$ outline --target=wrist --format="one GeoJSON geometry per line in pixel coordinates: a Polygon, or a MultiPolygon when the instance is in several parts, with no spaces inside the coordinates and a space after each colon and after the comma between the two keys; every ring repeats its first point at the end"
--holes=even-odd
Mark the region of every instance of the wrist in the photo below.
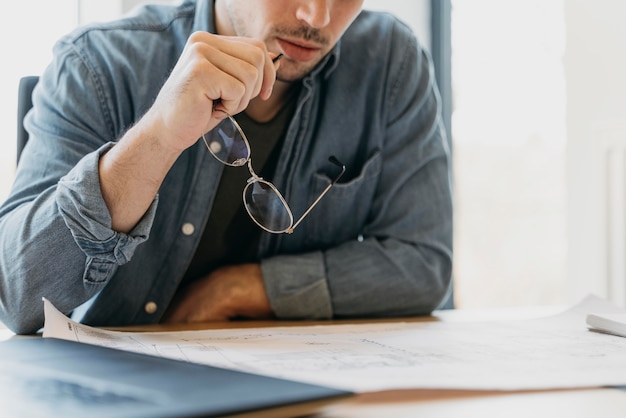
{"type": "Polygon", "coordinates": [[[261,269],[259,264],[253,263],[224,267],[222,273],[230,279],[224,281],[228,290],[225,301],[226,307],[225,309],[230,312],[230,317],[263,318],[274,316],[266,293],[261,269]]]}
{"type": "Polygon", "coordinates": [[[181,145],[181,141],[177,140],[176,135],[170,128],[158,111],[151,109],[128,131],[133,135],[142,138],[150,146],[150,151],[155,153],[163,158],[163,161],[175,161],[187,147],[181,145]]]}

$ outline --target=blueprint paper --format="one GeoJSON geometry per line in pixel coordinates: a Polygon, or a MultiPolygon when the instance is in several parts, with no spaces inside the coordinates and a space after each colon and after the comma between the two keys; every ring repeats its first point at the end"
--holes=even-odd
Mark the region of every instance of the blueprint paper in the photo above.
{"type": "Polygon", "coordinates": [[[588,331],[585,319],[589,312],[619,313],[624,311],[597,297],[588,297],[576,306],[557,315],[527,320],[498,320],[474,322],[440,321],[297,326],[169,332],[130,332],[110,331],[75,323],[45,301],[46,320],[43,337],[55,337],[199,363],[286,378],[361,392],[411,388],[489,390],[525,390],[626,385],[626,339],[588,331]]]}

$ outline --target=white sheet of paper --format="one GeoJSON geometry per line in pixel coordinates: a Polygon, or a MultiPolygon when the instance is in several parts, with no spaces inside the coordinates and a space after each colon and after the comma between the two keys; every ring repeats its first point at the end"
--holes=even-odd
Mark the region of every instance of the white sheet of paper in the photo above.
{"type": "Polygon", "coordinates": [[[446,321],[281,327],[173,332],[116,332],[92,328],[72,321],[45,301],[46,320],[43,337],[63,338],[166,357],[337,387],[357,392],[407,388],[467,389],[482,390],[510,390],[590,387],[626,384],[626,339],[588,331],[584,319],[589,312],[604,313],[625,312],[601,299],[589,296],[581,303],[561,314],[539,319],[478,322],[450,322],[446,321]]]}
{"type": "Polygon", "coordinates": [[[617,336],[626,337],[626,313],[616,314],[600,314],[592,313],[587,316],[586,322],[590,329],[615,335],[617,336]]]}

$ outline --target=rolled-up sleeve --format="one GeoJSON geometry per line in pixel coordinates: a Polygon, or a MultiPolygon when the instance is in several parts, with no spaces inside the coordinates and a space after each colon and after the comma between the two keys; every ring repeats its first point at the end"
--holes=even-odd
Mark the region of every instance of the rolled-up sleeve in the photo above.
{"type": "MultiPolygon", "coordinates": [[[[110,143],[84,158],[65,176],[60,179],[57,189],[56,201],[64,221],[79,247],[88,258],[120,265],[129,261],[137,246],[148,239],[149,234],[155,214],[158,198],[155,198],[147,212],[136,226],[127,234],[120,233],[112,230],[110,214],[102,196],[99,180],[98,167],[99,157],[114,145],[110,143]]],[[[85,272],[85,278],[90,277],[89,272],[85,272]]]]}
{"type": "Polygon", "coordinates": [[[265,281],[265,286],[273,311],[278,318],[305,319],[327,319],[333,316],[332,304],[325,273],[325,264],[322,252],[313,252],[297,256],[278,256],[264,260],[261,264],[264,277],[273,279],[265,281]]]}

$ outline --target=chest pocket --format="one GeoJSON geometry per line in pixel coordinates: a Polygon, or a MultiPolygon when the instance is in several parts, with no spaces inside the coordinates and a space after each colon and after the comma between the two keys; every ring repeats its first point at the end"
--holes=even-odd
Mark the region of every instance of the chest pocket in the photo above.
{"type": "MultiPolygon", "coordinates": [[[[340,181],[333,186],[303,222],[300,227],[305,228],[306,237],[304,241],[306,247],[310,249],[327,248],[357,237],[361,232],[368,218],[381,170],[382,162],[381,152],[377,151],[366,161],[358,175],[345,182],[340,181]]],[[[332,180],[326,174],[316,173],[313,178],[313,190],[310,196],[310,201],[319,196],[332,180]]]]}

